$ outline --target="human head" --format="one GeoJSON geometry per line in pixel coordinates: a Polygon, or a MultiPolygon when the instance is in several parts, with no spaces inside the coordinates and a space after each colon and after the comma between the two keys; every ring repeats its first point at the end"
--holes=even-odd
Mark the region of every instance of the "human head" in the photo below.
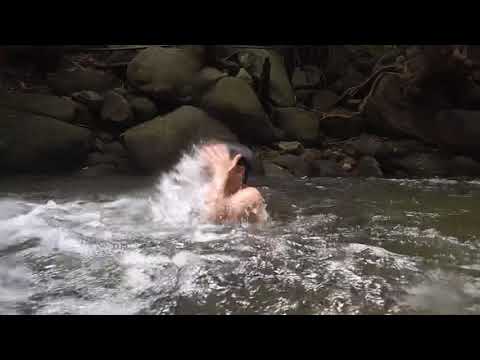
{"type": "Polygon", "coordinates": [[[251,169],[251,167],[253,156],[252,152],[246,147],[240,144],[228,143],[226,145],[229,150],[231,159],[232,158],[239,154],[242,155],[234,169],[231,170],[229,178],[227,184],[228,190],[233,193],[239,190],[243,185],[247,183],[249,172],[251,169]]]}

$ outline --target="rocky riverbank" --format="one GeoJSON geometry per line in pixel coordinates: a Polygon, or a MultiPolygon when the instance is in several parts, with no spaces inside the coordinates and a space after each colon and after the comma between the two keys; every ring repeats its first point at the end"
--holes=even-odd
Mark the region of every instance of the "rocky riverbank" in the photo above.
{"type": "Polygon", "coordinates": [[[22,172],[35,173],[67,171],[87,176],[121,173],[157,173],[168,169],[192,143],[205,139],[239,141],[250,146],[256,153],[256,173],[279,177],[455,177],[480,175],[480,156],[477,139],[480,134],[480,92],[473,48],[467,55],[456,47],[421,48],[412,46],[383,49],[378,53],[361,46],[317,47],[313,49],[272,49],[192,46],[65,53],[59,48],[28,58],[29,51],[4,49],[0,83],[0,172],[5,174],[22,172]],[[34,67],[48,55],[48,67],[34,67]]]}

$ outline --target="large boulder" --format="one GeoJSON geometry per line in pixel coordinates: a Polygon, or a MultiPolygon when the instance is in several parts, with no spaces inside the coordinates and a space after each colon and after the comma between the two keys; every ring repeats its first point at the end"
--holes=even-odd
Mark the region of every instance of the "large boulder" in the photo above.
{"type": "Polygon", "coordinates": [[[245,81],[251,86],[253,87],[254,86],[254,82],[252,77],[245,69],[241,68],[237,74],[236,77],[245,81]]]}
{"type": "Polygon", "coordinates": [[[314,95],[317,91],[318,90],[310,89],[300,89],[295,91],[296,104],[298,105],[302,105],[306,107],[312,107],[312,100],[314,95]]]}
{"type": "Polygon", "coordinates": [[[457,110],[453,109],[451,110],[440,110],[432,120],[430,132],[433,139],[437,144],[456,150],[474,154],[478,157],[476,154],[480,148],[479,137],[480,139],[480,111],[457,110]]]}
{"type": "Polygon", "coordinates": [[[159,112],[159,111],[155,103],[151,100],[145,97],[132,97],[129,101],[131,107],[133,111],[135,122],[141,123],[147,121],[152,120],[159,112]]]}
{"type": "Polygon", "coordinates": [[[280,166],[275,164],[268,160],[263,160],[263,162],[264,176],[268,177],[281,178],[285,178],[289,179],[293,178],[293,176],[289,171],[284,168],[280,166]]]}
{"type": "Polygon", "coordinates": [[[12,109],[50,117],[67,122],[73,122],[76,113],[76,109],[74,103],[67,99],[56,96],[40,94],[18,93],[10,93],[3,91],[0,94],[0,107],[8,108],[12,109]]]}
{"type": "Polygon", "coordinates": [[[192,83],[192,96],[194,101],[195,101],[202,96],[209,90],[221,79],[228,76],[228,74],[217,69],[213,67],[205,67],[194,75],[192,83]]]}
{"type": "Polygon", "coordinates": [[[387,74],[379,81],[374,93],[369,100],[365,108],[368,124],[370,127],[378,132],[387,136],[400,137],[405,136],[414,137],[426,140],[426,135],[430,129],[429,123],[435,114],[434,110],[422,109],[417,105],[410,103],[406,107],[404,104],[406,100],[403,89],[406,83],[398,76],[387,74]]]}
{"type": "Polygon", "coordinates": [[[364,156],[359,160],[355,173],[356,175],[362,177],[383,177],[383,173],[379,164],[375,158],[370,156],[364,156]]]}
{"type": "Polygon", "coordinates": [[[295,67],[292,77],[292,84],[294,89],[306,89],[319,87],[318,86],[322,83],[323,75],[320,69],[315,66],[308,65],[301,67],[295,67]]]}
{"type": "Polygon", "coordinates": [[[130,157],[139,168],[150,172],[158,170],[167,170],[179,160],[182,152],[188,149],[192,144],[202,140],[237,141],[236,136],[232,134],[230,130],[217,120],[208,115],[205,111],[191,106],[182,106],[176,110],[163,116],[158,116],[152,120],[144,123],[128,130],[122,136],[123,141],[129,153],[130,157]]]}
{"type": "Polygon", "coordinates": [[[290,107],[295,105],[295,95],[286,70],[283,57],[277,52],[273,50],[259,49],[241,49],[237,54],[240,65],[244,68],[256,79],[260,79],[264,68],[265,61],[268,59],[270,63],[270,89],[269,87],[270,99],[274,105],[281,107],[290,107]]]}
{"type": "Polygon", "coordinates": [[[365,80],[365,76],[356,70],[351,66],[350,66],[340,79],[338,79],[330,88],[338,94],[342,94],[348,89],[361,84],[365,80]]]}
{"type": "Polygon", "coordinates": [[[442,147],[474,156],[480,148],[478,141],[480,134],[480,111],[453,109],[448,109],[448,102],[435,95],[434,88],[431,94],[425,95],[422,102],[413,102],[410,98],[406,97],[404,89],[407,85],[400,77],[386,74],[380,81],[374,94],[367,104],[366,109],[369,126],[386,135],[393,136],[407,136],[419,139],[426,143],[435,144],[442,147]],[[447,110],[437,110],[443,108],[447,110]]]}
{"type": "Polygon", "coordinates": [[[200,102],[200,107],[223,122],[239,136],[243,141],[251,143],[270,143],[276,139],[275,130],[264,110],[253,89],[244,80],[233,77],[226,77],[219,80],[214,87],[203,96],[200,102]]]}
{"type": "Polygon", "coordinates": [[[476,177],[480,176],[480,163],[468,157],[462,156],[456,156],[449,160],[449,169],[448,171],[450,176],[465,176],[476,177]]]}
{"type": "Polygon", "coordinates": [[[157,99],[174,102],[180,99],[192,96],[193,84],[198,74],[205,64],[205,54],[201,47],[190,47],[168,48],[154,46],[141,51],[129,64],[127,70],[127,79],[134,87],[151,96],[157,99]]]}
{"type": "Polygon", "coordinates": [[[412,139],[403,139],[399,140],[391,139],[383,139],[380,137],[374,135],[363,133],[358,137],[349,141],[348,145],[352,147],[355,153],[365,156],[371,156],[380,159],[387,159],[395,157],[404,157],[412,153],[428,152],[429,148],[420,142],[412,139]]]}
{"type": "Polygon", "coordinates": [[[435,153],[415,153],[399,159],[395,158],[389,160],[389,164],[394,166],[398,169],[405,171],[409,176],[422,178],[439,177],[444,177],[448,175],[450,163],[448,157],[435,153]]]}
{"type": "Polygon", "coordinates": [[[89,90],[102,93],[117,86],[121,85],[120,80],[114,76],[108,73],[102,71],[86,69],[77,69],[73,70],[63,70],[51,75],[48,80],[48,83],[51,89],[58,95],[67,96],[80,91],[89,90]]]}
{"type": "Polygon", "coordinates": [[[316,160],[311,163],[312,169],[312,177],[345,177],[346,173],[342,166],[334,160],[328,159],[323,160],[316,160]]]}
{"type": "Polygon", "coordinates": [[[281,129],[285,131],[286,138],[289,140],[297,140],[307,145],[311,145],[318,144],[321,139],[321,134],[319,130],[319,122],[316,113],[296,108],[276,108],[274,116],[276,121],[281,129]]]}
{"type": "Polygon", "coordinates": [[[382,147],[384,143],[382,139],[377,136],[363,133],[359,137],[349,141],[349,145],[354,149],[355,153],[357,153],[364,156],[368,156],[375,157],[382,147]]]}
{"type": "Polygon", "coordinates": [[[317,110],[322,112],[326,112],[333,108],[338,101],[340,97],[333,92],[329,90],[320,90],[313,93],[311,101],[311,106],[317,110]]]}
{"type": "Polygon", "coordinates": [[[69,170],[81,164],[86,157],[91,146],[92,137],[90,131],[49,117],[4,108],[0,108],[0,171],[35,172],[69,170]]]}
{"type": "Polygon", "coordinates": [[[287,169],[292,173],[297,176],[302,177],[311,175],[311,169],[309,164],[300,156],[289,154],[284,154],[270,160],[275,164],[287,169]]]}

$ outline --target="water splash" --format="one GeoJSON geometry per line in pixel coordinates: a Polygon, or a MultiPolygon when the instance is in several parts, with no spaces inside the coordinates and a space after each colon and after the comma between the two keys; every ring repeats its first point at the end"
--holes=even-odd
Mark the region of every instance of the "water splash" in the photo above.
{"type": "Polygon", "coordinates": [[[209,179],[205,169],[206,164],[200,159],[198,147],[194,147],[191,151],[184,154],[180,161],[172,171],[163,175],[156,187],[157,193],[149,199],[154,220],[169,224],[188,223],[192,225],[198,224],[200,214],[205,204],[205,195],[208,187],[209,179]]]}

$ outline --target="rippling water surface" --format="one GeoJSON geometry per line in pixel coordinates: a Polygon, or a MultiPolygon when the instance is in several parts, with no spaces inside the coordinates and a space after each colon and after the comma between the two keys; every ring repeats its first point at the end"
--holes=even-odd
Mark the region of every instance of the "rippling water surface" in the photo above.
{"type": "Polygon", "coordinates": [[[173,176],[162,182],[157,179],[141,177],[84,178],[80,177],[11,177],[0,180],[0,314],[412,314],[480,314],[479,202],[480,181],[323,179],[282,181],[258,178],[254,180],[266,198],[271,219],[266,226],[222,226],[201,225],[195,221],[195,204],[199,205],[201,190],[195,170],[181,180],[190,184],[190,191],[173,191],[178,184],[173,176]]]}

